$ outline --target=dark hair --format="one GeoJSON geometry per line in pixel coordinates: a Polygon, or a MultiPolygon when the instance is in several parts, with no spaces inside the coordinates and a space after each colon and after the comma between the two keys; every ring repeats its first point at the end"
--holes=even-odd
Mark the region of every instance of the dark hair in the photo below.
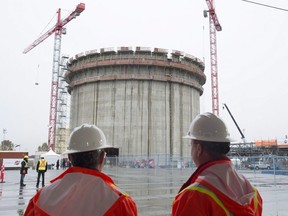
{"type": "Polygon", "coordinates": [[[83,152],[82,152],[70,154],[69,155],[72,165],[75,166],[92,169],[96,169],[96,168],[98,164],[97,158],[98,158],[100,151],[96,150],[91,151],[83,152]]]}
{"type": "Polygon", "coordinates": [[[202,141],[198,141],[208,153],[209,155],[213,157],[217,157],[225,155],[230,151],[230,142],[214,142],[202,141]]]}

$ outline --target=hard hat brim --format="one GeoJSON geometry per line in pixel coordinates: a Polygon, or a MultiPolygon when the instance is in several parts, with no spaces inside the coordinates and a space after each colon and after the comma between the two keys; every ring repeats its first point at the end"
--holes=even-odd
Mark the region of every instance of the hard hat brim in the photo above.
{"type": "Polygon", "coordinates": [[[211,142],[234,142],[235,140],[228,137],[224,139],[220,138],[221,139],[213,138],[209,139],[209,138],[206,137],[206,138],[195,137],[190,135],[186,135],[181,138],[186,139],[188,139],[197,140],[211,142]]]}
{"type": "Polygon", "coordinates": [[[78,153],[91,151],[102,150],[100,149],[114,148],[113,146],[109,145],[106,145],[102,146],[96,149],[95,148],[91,149],[79,150],[67,150],[62,153],[62,155],[72,154],[74,153],[78,153]]]}
{"type": "Polygon", "coordinates": [[[219,142],[228,143],[234,140],[230,139],[230,135],[225,124],[223,120],[214,114],[209,112],[205,112],[207,113],[200,114],[196,116],[193,120],[190,125],[189,130],[186,135],[182,138],[211,142],[219,142]]]}

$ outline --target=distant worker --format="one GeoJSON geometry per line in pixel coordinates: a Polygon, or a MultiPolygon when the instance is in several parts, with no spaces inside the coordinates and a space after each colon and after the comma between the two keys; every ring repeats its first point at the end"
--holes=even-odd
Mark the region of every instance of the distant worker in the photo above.
{"type": "Polygon", "coordinates": [[[59,158],[56,163],[56,169],[59,170],[59,158]]]}
{"type": "Polygon", "coordinates": [[[62,159],[62,169],[66,169],[66,159],[62,159]]]}
{"type": "Polygon", "coordinates": [[[191,176],[186,183],[183,184],[173,203],[172,210],[172,216],[182,216],[186,215],[209,216],[262,216],[262,199],[257,189],[253,187],[249,181],[242,175],[238,173],[230,160],[226,155],[230,150],[230,138],[225,123],[218,117],[211,113],[205,113],[197,116],[191,123],[187,136],[183,137],[191,140],[191,155],[197,169],[191,176]]]}
{"type": "Polygon", "coordinates": [[[41,157],[37,164],[36,169],[37,173],[38,173],[36,186],[37,188],[39,187],[40,177],[42,178],[42,187],[46,186],[45,185],[45,173],[47,170],[47,166],[48,166],[47,162],[44,158],[44,156],[41,156],[41,157]]]}
{"type": "Polygon", "coordinates": [[[29,165],[28,164],[28,157],[29,159],[28,155],[25,155],[21,163],[20,172],[20,186],[23,187],[27,185],[25,183],[24,185],[24,180],[25,176],[28,172],[29,165]]]}
{"type": "Polygon", "coordinates": [[[63,172],[60,176],[52,180],[50,185],[43,188],[30,200],[25,212],[24,216],[37,215],[62,215],[77,216],[81,215],[90,216],[110,215],[117,216],[133,216],[137,215],[137,210],[136,205],[132,198],[117,187],[111,178],[102,172],[106,153],[103,149],[112,147],[107,144],[105,136],[101,129],[93,125],[84,124],[74,129],[71,134],[69,140],[69,148],[66,152],[72,164],[72,167],[63,172]]]}

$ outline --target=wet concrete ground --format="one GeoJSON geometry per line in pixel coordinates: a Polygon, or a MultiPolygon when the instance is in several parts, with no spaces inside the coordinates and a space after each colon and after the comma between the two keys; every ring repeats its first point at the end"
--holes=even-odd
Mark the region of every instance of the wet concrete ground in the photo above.
{"type": "MultiPolygon", "coordinates": [[[[104,172],[113,178],[116,184],[125,191],[130,194],[137,204],[138,212],[140,216],[162,216],[171,215],[171,205],[176,194],[181,186],[191,174],[193,170],[189,169],[144,169],[122,168],[105,168],[104,172]]],[[[261,174],[261,170],[256,172],[248,170],[240,171],[250,180],[252,184],[256,186],[260,192],[264,201],[263,208],[263,216],[284,216],[288,215],[288,206],[287,202],[288,188],[288,175],[261,174]]],[[[0,216],[18,216],[22,215],[30,199],[36,192],[36,182],[37,174],[35,170],[30,170],[25,179],[26,187],[22,188],[19,187],[20,176],[19,171],[5,171],[5,183],[0,183],[0,216]]],[[[49,170],[46,174],[46,185],[48,185],[50,180],[59,175],[64,170],[49,170]]]]}

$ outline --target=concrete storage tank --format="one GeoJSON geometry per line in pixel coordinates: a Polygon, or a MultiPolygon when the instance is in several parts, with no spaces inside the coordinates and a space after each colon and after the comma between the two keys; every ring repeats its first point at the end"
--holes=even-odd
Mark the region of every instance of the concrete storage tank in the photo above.
{"type": "Polygon", "coordinates": [[[181,136],[185,135],[193,118],[200,112],[200,96],[203,92],[203,86],[206,80],[204,73],[204,63],[194,56],[177,51],[168,52],[167,50],[156,48],[138,47],[134,49],[130,47],[121,47],[116,50],[112,48],[103,48],[99,51],[94,50],[79,54],[69,60],[68,65],[68,71],[65,76],[71,96],[70,119],[70,129],[85,123],[95,124],[103,130],[109,143],[119,148],[119,155],[134,156],[145,155],[149,157],[153,155],[184,156],[190,156],[190,151],[187,140],[183,140],[181,136]]]}

